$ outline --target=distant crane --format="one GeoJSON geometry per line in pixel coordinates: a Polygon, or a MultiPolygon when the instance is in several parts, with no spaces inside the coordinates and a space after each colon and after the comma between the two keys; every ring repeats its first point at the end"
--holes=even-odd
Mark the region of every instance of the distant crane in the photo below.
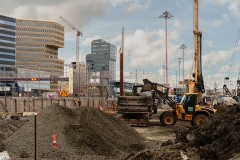
{"type": "Polygon", "coordinates": [[[79,63],[79,56],[80,46],[79,48],[80,40],[80,36],[83,36],[82,32],[77,28],[71,24],[65,19],[61,16],[60,15],[60,19],[61,19],[67,24],[75,31],[77,32],[76,37],[76,65],[80,64],[79,63]]]}
{"type": "Polygon", "coordinates": [[[136,72],[128,72],[131,74],[135,74],[135,84],[139,83],[138,82],[138,80],[137,75],[140,74],[151,74],[153,73],[149,73],[142,71],[144,72],[138,72],[136,68],[136,72]]]}
{"type": "Polygon", "coordinates": [[[80,65],[79,61],[80,62],[79,58],[80,46],[79,48],[80,44],[80,36],[81,36],[83,35],[81,31],[77,28],[71,24],[65,19],[61,16],[60,15],[60,19],[61,19],[73,29],[73,30],[77,32],[76,37],[76,67],[79,71],[78,78],[78,96],[80,93],[80,65]]]}

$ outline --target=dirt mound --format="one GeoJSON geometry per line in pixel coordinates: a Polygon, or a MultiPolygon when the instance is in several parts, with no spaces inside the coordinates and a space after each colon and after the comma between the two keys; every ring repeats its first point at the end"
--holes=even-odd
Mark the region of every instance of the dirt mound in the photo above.
{"type": "Polygon", "coordinates": [[[21,127],[25,124],[26,121],[22,121],[9,119],[0,119],[0,152],[4,150],[5,150],[5,145],[1,142],[4,140],[8,137],[10,136],[21,127]]]}
{"type": "MultiPolygon", "coordinates": [[[[54,159],[119,159],[131,153],[135,153],[138,151],[145,149],[144,138],[142,137],[134,130],[124,122],[94,108],[81,108],[71,109],[59,106],[52,106],[45,109],[41,115],[37,119],[37,153],[39,158],[54,159]],[[51,137],[53,133],[57,135],[57,150],[53,150],[51,137]]],[[[29,159],[33,159],[34,155],[34,119],[31,119],[28,123],[21,128],[5,141],[6,148],[10,155],[19,159],[20,155],[24,151],[30,156],[29,159]]]]}
{"type": "Polygon", "coordinates": [[[187,143],[189,146],[197,148],[200,155],[202,159],[215,160],[215,159],[224,160],[228,159],[240,153],[240,107],[223,107],[217,111],[210,119],[209,123],[198,127],[192,127],[187,131],[181,132],[177,134],[176,142],[187,143]]]}
{"type": "Polygon", "coordinates": [[[178,143],[178,144],[161,147],[160,149],[154,149],[156,150],[150,149],[150,150],[148,149],[140,152],[132,156],[127,157],[126,159],[129,160],[168,160],[184,160],[188,159],[195,160],[200,160],[200,158],[198,154],[197,153],[196,149],[191,148],[185,145],[178,143]]]}

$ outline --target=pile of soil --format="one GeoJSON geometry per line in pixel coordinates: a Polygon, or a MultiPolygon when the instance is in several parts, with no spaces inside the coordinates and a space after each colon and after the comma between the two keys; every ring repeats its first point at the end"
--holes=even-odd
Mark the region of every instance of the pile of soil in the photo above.
{"type": "Polygon", "coordinates": [[[134,155],[129,156],[127,159],[128,160],[201,160],[198,154],[196,149],[189,147],[186,145],[179,143],[177,144],[171,145],[162,147],[158,149],[149,149],[142,151],[141,151],[134,155]]]}
{"type": "Polygon", "coordinates": [[[195,147],[197,149],[201,159],[216,160],[214,159],[225,160],[234,157],[240,153],[240,107],[238,106],[226,107],[219,108],[219,110],[209,119],[209,123],[207,124],[196,127],[191,127],[189,130],[177,133],[176,142],[184,143],[191,147],[195,147]]]}
{"type": "MultiPolygon", "coordinates": [[[[141,136],[137,132],[124,122],[112,116],[93,108],[78,108],[72,109],[56,105],[47,108],[43,110],[42,114],[37,117],[37,152],[38,158],[53,159],[120,159],[127,156],[130,153],[134,154],[135,153],[146,148],[145,139],[141,136]],[[51,138],[54,133],[57,137],[57,149],[53,150],[53,144],[51,138]]],[[[11,157],[18,159],[24,154],[27,159],[34,159],[34,120],[33,118],[17,131],[4,141],[7,150],[11,157]]]]}
{"type": "Polygon", "coordinates": [[[10,136],[21,127],[27,122],[24,120],[20,120],[4,119],[0,119],[0,152],[1,152],[5,150],[5,145],[1,142],[10,136]]]}
{"type": "Polygon", "coordinates": [[[189,159],[198,160],[202,159],[209,160],[234,160],[240,158],[240,106],[235,106],[229,107],[225,106],[218,109],[218,111],[213,115],[209,117],[209,123],[199,126],[187,126],[179,125],[179,121],[173,128],[176,134],[176,138],[175,142],[166,142],[161,145],[159,149],[148,149],[129,156],[126,160],[140,160],[144,159],[153,160],[157,159],[162,160],[180,160],[189,159]]]}

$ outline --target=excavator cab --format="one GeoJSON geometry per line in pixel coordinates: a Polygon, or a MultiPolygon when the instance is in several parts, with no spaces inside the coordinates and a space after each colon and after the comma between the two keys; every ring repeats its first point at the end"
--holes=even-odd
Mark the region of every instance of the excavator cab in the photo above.
{"type": "Polygon", "coordinates": [[[195,111],[195,107],[198,101],[198,97],[197,94],[190,94],[188,95],[184,95],[181,102],[182,105],[184,110],[185,110],[185,113],[193,113],[195,111]]]}

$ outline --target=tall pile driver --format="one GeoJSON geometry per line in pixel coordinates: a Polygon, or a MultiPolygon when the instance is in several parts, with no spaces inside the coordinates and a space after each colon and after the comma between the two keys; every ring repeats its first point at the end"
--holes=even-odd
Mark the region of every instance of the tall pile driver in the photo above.
{"type": "Polygon", "coordinates": [[[156,91],[159,95],[160,96],[168,102],[168,103],[173,109],[172,111],[168,111],[161,114],[160,119],[161,123],[164,125],[174,125],[176,122],[176,120],[182,120],[191,121],[193,125],[199,125],[206,122],[208,120],[208,116],[215,113],[216,111],[215,109],[205,106],[203,106],[202,99],[202,95],[205,91],[203,78],[202,73],[202,53],[201,55],[202,49],[201,42],[202,38],[202,34],[198,29],[198,0],[194,0],[194,32],[193,30],[194,36],[194,67],[193,80],[189,79],[188,84],[188,92],[184,94],[182,98],[181,103],[176,103],[171,100],[172,99],[168,97],[168,92],[164,93],[157,89],[157,85],[147,80],[145,80],[145,84],[150,84],[152,89],[156,91]]]}

